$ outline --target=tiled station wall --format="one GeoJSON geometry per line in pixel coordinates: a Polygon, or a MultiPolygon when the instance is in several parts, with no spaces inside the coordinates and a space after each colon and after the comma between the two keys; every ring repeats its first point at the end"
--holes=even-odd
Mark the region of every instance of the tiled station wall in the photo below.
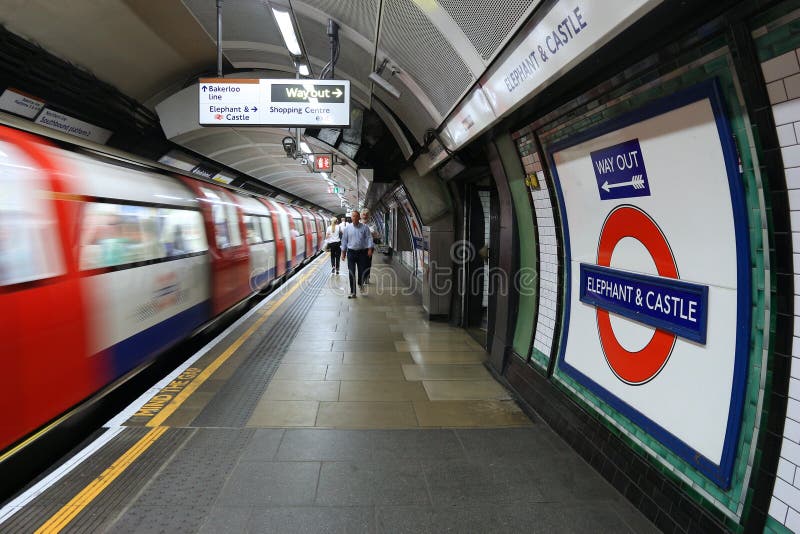
{"type": "MultiPolygon", "coordinates": [[[[484,243],[489,249],[491,255],[490,232],[490,220],[491,212],[490,208],[491,194],[490,190],[479,190],[479,195],[481,202],[484,220],[484,243]]],[[[484,308],[488,307],[489,289],[489,262],[485,260],[483,270],[483,288],[482,307],[484,308]]]]}
{"type": "MultiPolygon", "coordinates": [[[[762,63],[762,68],[777,130],[789,193],[794,254],[793,258],[795,284],[794,309],[800,311],[800,297],[797,293],[800,288],[800,49],[796,49],[762,63]]],[[[792,354],[791,380],[783,440],[774,491],[769,512],[771,517],[794,532],[800,532],[800,317],[795,315],[794,338],[792,354]]]]}
{"type": "Polygon", "coordinates": [[[517,150],[520,154],[526,175],[536,175],[538,185],[529,188],[534,210],[535,223],[537,234],[538,267],[539,273],[538,309],[532,359],[542,367],[546,368],[551,355],[558,313],[558,290],[559,252],[556,231],[556,224],[548,182],[542,167],[538,152],[534,148],[532,132],[522,132],[516,139],[517,150]]]}

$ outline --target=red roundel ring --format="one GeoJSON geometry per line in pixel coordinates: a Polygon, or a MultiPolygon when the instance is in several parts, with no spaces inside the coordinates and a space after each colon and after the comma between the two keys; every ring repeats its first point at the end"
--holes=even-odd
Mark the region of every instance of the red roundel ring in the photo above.
{"type": "MultiPolygon", "coordinates": [[[[652,218],[643,211],[633,206],[626,205],[615,208],[606,218],[600,236],[598,247],[597,264],[606,267],[610,267],[611,256],[618,242],[627,236],[639,241],[648,251],[653,259],[659,276],[670,278],[678,278],[677,266],[666,238],[652,218]]],[[[636,385],[645,383],[655,377],[667,362],[677,338],[674,334],[658,329],[645,347],[636,352],[629,352],[617,340],[613,331],[608,311],[597,308],[596,313],[600,341],[607,361],[612,370],[619,379],[627,383],[636,385]]]]}

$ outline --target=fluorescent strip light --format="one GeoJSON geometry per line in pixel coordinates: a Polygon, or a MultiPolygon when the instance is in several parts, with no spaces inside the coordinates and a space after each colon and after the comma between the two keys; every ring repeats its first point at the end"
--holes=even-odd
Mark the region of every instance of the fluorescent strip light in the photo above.
{"type": "Polygon", "coordinates": [[[272,6],[272,11],[278,25],[286,47],[292,55],[298,56],[302,55],[301,49],[295,33],[295,31],[291,16],[288,11],[279,10],[272,6]]]}
{"type": "Polygon", "coordinates": [[[309,146],[303,141],[300,142],[300,147],[303,153],[307,154],[311,154],[312,152],[309,146]]]}
{"type": "Polygon", "coordinates": [[[328,174],[324,172],[322,172],[320,173],[323,178],[327,180],[328,180],[328,174]]]}
{"type": "Polygon", "coordinates": [[[310,75],[310,71],[307,65],[303,64],[298,65],[299,74],[303,76],[308,76],[310,75]]]}

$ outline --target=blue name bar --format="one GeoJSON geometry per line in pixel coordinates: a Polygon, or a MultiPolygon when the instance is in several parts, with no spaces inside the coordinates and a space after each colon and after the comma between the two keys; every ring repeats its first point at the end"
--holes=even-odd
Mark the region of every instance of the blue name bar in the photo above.
{"type": "Polygon", "coordinates": [[[645,275],[588,264],[580,264],[580,301],[702,344],[706,343],[708,297],[708,287],[673,279],[645,275]]]}

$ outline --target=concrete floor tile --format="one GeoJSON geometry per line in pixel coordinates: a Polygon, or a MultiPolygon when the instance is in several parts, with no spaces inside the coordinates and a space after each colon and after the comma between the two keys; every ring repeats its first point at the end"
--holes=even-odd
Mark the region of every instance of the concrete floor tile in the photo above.
{"type": "Polygon", "coordinates": [[[410,353],[392,352],[355,352],[345,351],[342,363],[347,364],[409,364],[414,363],[410,353]]]}
{"type": "Polygon", "coordinates": [[[344,534],[375,532],[374,508],[370,506],[360,507],[318,507],[304,506],[302,507],[273,507],[254,510],[250,516],[250,520],[246,531],[250,533],[311,533],[344,534]]]}
{"type": "Polygon", "coordinates": [[[277,401],[261,398],[247,424],[248,427],[314,427],[320,402],[314,401],[277,401]]]}
{"type": "Polygon", "coordinates": [[[316,504],[328,506],[371,506],[385,504],[429,504],[430,500],[419,461],[404,461],[391,464],[364,462],[324,462],[320,473],[316,504]]]}
{"type": "Polygon", "coordinates": [[[402,364],[364,364],[342,365],[329,365],[326,376],[326,380],[338,380],[342,381],[353,380],[371,380],[386,381],[390,380],[405,381],[402,364]]]}
{"type": "Polygon", "coordinates": [[[418,351],[411,353],[415,363],[422,365],[449,364],[481,364],[488,359],[488,354],[484,352],[472,351],[462,352],[464,351],[418,351]]]}
{"type": "Polygon", "coordinates": [[[457,380],[453,381],[441,380],[426,381],[422,382],[429,399],[433,401],[442,400],[501,400],[510,399],[510,395],[506,389],[494,380],[480,380],[476,381],[466,380],[457,380]]]}
{"type": "Polygon", "coordinates": [[[446,331],[438,332],[403,332],[403,337],[406,341],[418,343],[429,343],[433,342],[440,343],[455,341],[454,342],[460,341],[465,342],[473,339],[463,330],[456,332],[450,332],[446,331]]]}
{"type": "Polygon", "coordinates": [[[336,351],[357,352],[389,352],[395,350],[399,352],[409,352],[405,350],[400,350],[396,348],[396,343],[402,343],[391,340],[387,340],[385,341],[334,341],[332,350],[336,351]]]}
{"type": "Polygon", "coordinates": [[[324,402],[320,403],[316,426],[330,428],[414,428],[418,426],[412,403],[408,402],[324,402]]]}
{"type": "Polygon", "coordinates": [[[264,429],[260,428],[255,430],[253,435],[248,442],[239,461],[243,461],[265,462],[272,461],[277,453],[278,448],[285,433],[285,429],[264,429]]]}
{"type": "Polygon", "coordinates": [[[341,401],[398,401],[429,400],[425,389],[420,382],[409,382],[404,381],[343,381],[339,399],[341,401]]]}
{"type": "Polygon", "coordinates": [[[458,364],[424,365],[410,364],[405,364],[401,367],[407,380],[492,380],[490,373],[482,365],[458,364]]]}
{"type": "Polygon", "coordinates": [[[281,360],[282,364],[325,364],[342,364],[343,352],[315,351],[300,351],[296,352],[286,352],[281,360]]]}
{"type": "Polygon", "coordinates": [[[240,462],[230,475],[216,503],[223,506],[270,505],[308,505],[313,504],[320,471],[320,464],[316,462],[240,462]]]}
{"type": "Polygon", "coordinates": [[[252,507],[232,506],[214,506],[209,510],[208,515],[200,531],[201,534],[239,534],[246,531],[248,522],[252,512],[252,507]]]}
{"type": "Polygon", "coordinates": [[[414,401],[414,408],[421,427],[442,427],[446,428],[457,427],[506,427],[529,426],[532,422],[513,401],[483,400],[481,401],[414,401]]]}
{"type": "MultiPolygon", "coordinates": [[[[287,349],[289,352],[312,351],[332,351],[332,343],[338,343],[337,341],[323,340],[318,340],[297,336],[287,349]]],[[[342,349],[334,349],[338,351],[342,349]]]]}
{"type": "Polygon", "coordinates": [[[403,340],[402,333],[392,332],[387,329],[363,328],[345,330],[346,336],[345,340],[352,341],[391,341],[391,342],[403,340]]]}
{"type": "Polygon", "coordinates": [[[264,394],[263,398],[270,400],[300,400],[323,401],[334,401],[339,400],[339,381],[299,380],[271,380],[264,394]]]}
{"type": "MultiPolygon", "coordinates": [[[[398,341],[394,342],[396,351],[421,352],[446,351],[477,351],[484,352],[483,348],[475,342],[471,340],[456,340],[452,341],[443,341],[439,342],[435,341],[424,342],[398,341]]],[[[332,343],[340,343],[335,341],[332,343]]]]}
{"type": "Polygon", "coordinates": [[[307,364],[281,363],[273,376],[273,380],[325,380],[325,376],[327,369],[327,364],[307,364]]]}

